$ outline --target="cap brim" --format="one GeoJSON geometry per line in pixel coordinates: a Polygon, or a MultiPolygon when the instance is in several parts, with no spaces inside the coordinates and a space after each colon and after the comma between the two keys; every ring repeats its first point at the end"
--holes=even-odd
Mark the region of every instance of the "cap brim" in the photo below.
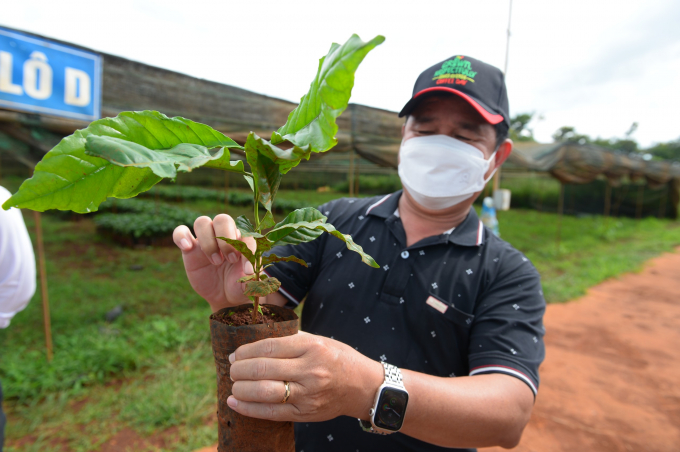
{"type": "Polygon", "coordinates": [[[403,108],[399,114],[400,117],[410,114],[417,104],[423,98],[418,98],[424,94],[440,91],[441,92],[449,92],[459,96],[464,99],[488,122],[493,125],[499,124],[504,121],[504,116],[492,113],[491,113],[477,101],[466,94],[452,88],[446,87],[429,87],[415,94],[403,108]]]}

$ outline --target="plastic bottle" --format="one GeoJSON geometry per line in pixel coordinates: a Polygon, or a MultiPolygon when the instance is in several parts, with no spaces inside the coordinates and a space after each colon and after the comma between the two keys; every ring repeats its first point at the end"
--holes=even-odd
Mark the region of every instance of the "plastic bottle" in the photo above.
{"type": "Polygon", "coordinates": [[[496,211],[494,207],[494,203],[492,197],[486,197],[483,201],[482,209],[481,218],[482,223],[492,231],[496,236],[500,237],[499,224],[496,215],[496,211]]]}

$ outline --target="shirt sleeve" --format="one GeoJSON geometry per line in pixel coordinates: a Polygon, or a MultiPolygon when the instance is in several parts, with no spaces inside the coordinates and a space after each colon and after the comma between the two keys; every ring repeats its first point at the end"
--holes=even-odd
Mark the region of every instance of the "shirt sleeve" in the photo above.
{"type": "MultiPolygon", "coordinates": [[[[0,328],[5,328],[9,326],[11,320],[16,313],[24,309],[35,292],[36,286],[36,267],[33,249],[20,209],[12,208],[6,211],[0,207],[0,328]]],[[[10,197],[10,193],[0,186],[0,205],[10,197]]]]}
{"type": "Polygon", "coordinates": [[[538,369],[545,356],[543,317],[546,307],[538,272],[525,257],[518,253],[509,259],[508,266],[514,270],[494,280],[477,303],[474,321],[472,326],[469,355],[470,376],[481,374],[500,373],[516,377],[528,385],[536,396],[539,383],[538,369]]]}

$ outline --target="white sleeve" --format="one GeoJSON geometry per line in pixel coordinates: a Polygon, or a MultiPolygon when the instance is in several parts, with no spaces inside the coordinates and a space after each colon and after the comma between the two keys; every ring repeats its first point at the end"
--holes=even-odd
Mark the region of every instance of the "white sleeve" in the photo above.
{"type": "MultiPolygon", "coordinates": [[[[24,309],[35,292],[36,286],[36,269],[35,258],[31,241],[20,210],[15,208],[6,211],[0,207],[0,328],[6,328],[15,314],[24,309]]],[[[6,201],[11,195],[6,189],[0,186],[0,205],[6,201]]]]}

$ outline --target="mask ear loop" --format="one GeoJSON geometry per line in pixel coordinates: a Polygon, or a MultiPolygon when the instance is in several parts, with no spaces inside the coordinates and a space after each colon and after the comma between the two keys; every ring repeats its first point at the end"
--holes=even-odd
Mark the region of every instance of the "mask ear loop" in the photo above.
{"type": "MultiPolygon", "coordinates": [[[[488,183],[493,177],[496,172],[498,168],[498,165],[492,172],[490,176],[484,180],[484,184],[488,183]]],[[[488,160],[488,161],[491,166],[491,163],[493,160],[495,165],[495,157],[497,153],[497,149],[488,160]]]]}

